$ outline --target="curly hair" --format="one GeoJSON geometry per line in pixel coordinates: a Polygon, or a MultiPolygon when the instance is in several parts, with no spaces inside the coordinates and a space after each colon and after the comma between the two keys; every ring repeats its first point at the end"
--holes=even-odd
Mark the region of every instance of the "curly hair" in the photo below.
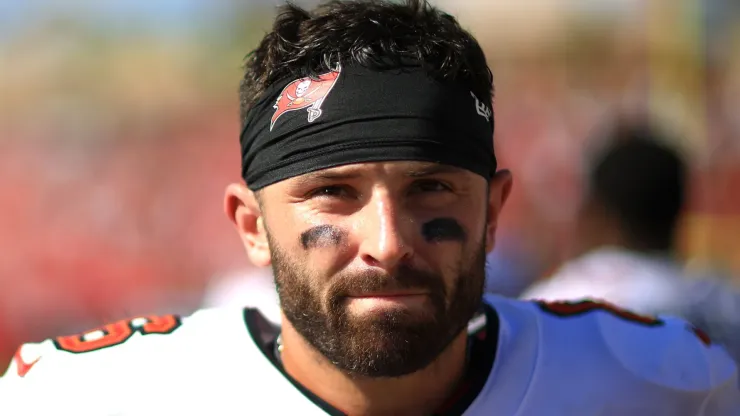
{"type": "Polygon", "coordinates": [[[309,12],[290,3],[281,8],[271,30],[246,58],[244,76],[240,84],[240,116],[243,123],[248,112],[268,87],[275,82],[285,78],[315,77],[319,74],[334,69],[338,63],[344,66],[356,64],[371,68],[395,68],[410,60],[423,66],[433,79],[460,82],[480,97],[487,98],[490,105],[493,98],[493,80],[483,51],[475,38],[461,27],[455,18],[430,5],[426,0],[406,0],[400,3],[381,0],[353,0],[349,1],[331,0],[309,12]]]}

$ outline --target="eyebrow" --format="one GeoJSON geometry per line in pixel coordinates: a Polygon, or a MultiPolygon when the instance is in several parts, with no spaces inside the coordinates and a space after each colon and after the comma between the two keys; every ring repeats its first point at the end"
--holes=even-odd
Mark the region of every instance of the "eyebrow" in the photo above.
{"type": "Polygon", "coordinates": [[[405,174],[409,177],[420,177],[429,176],[437,174],[458,173],[462,171],[462,169],[453,166],[440,164],[430,164],[408,169],[405,174]]]}
{"type": "Polygon", "coordinates": [[[353,179],[358,178],[362,176],[359,172],[353,171],[346,172],[324,171],[318,171],[314,172],[311,172],[301,176],[300,178],[302,181],[321,180],[342,180],[353,179]]]}

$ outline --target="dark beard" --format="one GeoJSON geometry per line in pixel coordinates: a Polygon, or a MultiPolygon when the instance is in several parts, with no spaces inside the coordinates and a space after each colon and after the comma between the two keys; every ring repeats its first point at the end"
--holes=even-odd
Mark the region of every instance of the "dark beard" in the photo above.
{"type": "Polygon", "coordinates": [[[308,272],[291,262],[280,248],[271,242],[273,269],[283,314],[302,337],[334,365],[349,375],[357,377],[398,377],[418,371],[430,365],[460,333],[480,307],[485,278],[485,248],[482,244],[474,255],[465,262],[461,262],[459,275],[449,296],[441,276],[407,267],[401,267],[392,275],[372,273],[338,275],[333,277],[325,297],[308,272]],[[422,313],[412,313],[407,310],[393,310],[367,317],[359,318],[347,312],[346,297],[347,293],[368,292],[406,288],[422,289],[429,292],[431,306],[422,313]]]}

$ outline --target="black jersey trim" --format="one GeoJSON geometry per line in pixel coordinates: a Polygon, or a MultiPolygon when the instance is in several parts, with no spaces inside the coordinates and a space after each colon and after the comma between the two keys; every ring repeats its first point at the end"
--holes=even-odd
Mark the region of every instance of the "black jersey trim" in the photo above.
{"type": "Polygon", "coordinates": [[[447,404],[439,411],[433,415],[438,416],[460,416],[469,408],[482,391],[490,376],[497,352],[500,324],[498,314],[492,306],[483,303],[483,311],[486,316],[486,325],[483,331],[470,334],[470,355],[465,376],[457,393],[458,397],[454,397],[452,402],[447,404]]]}
{"type": "Polygon", "coordinates": [[[244,308],[244,319],[247,330],[255,343],[263,354],[272,364],[277,370],[281,372],[286,379],[305,396],[330,416],[347,416],[342,412],[305,387],[286,372],[278,359],[275,355],[275,344],[278,333],[277,331],[270,331],[270,329],[274,329],[259,313],[256,309],[248,308],[244,308]],[[268,334],[269,339],[265,339],[265,332],[272,334],[268,334]]]}

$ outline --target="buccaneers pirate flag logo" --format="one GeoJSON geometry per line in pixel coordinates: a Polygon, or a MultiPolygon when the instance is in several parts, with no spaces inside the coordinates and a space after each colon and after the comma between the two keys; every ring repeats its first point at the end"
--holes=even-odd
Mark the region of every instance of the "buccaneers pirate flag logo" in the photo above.
{"type": "Polygon", "coordinates": [[[271,132],[278,118],[285,113],[306,108],[308,113],[308,123],[312,122],[319,118],[322,114],[321,105],[333,87],[340,73],[340,69],[319,76],[318,79],[302,78],[289,83],[281,92],[276,101],[273,107],[275,111],[271,119],[270,130],[271,132]]]}

